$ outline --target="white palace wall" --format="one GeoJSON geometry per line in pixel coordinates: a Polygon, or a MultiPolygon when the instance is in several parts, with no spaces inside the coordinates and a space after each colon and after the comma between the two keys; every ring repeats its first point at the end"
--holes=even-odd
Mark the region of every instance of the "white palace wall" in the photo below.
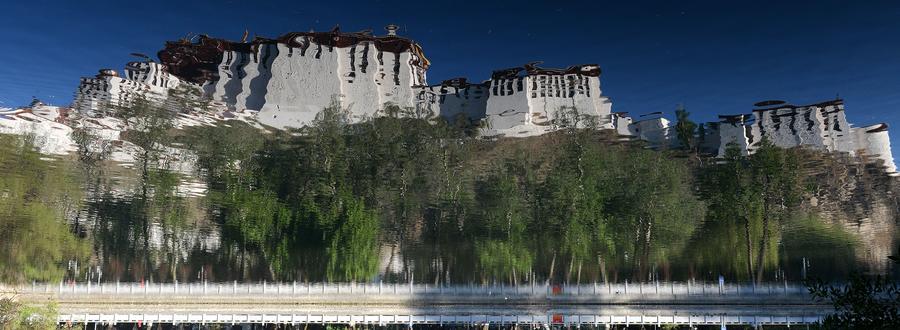
{"type": "MultiPolygon", "coordinates": [[[[154,102],[166,103],[170,91],[182,85],[201,88],[217,107],[243,118],[251,114],[261,123],[277,128],[309,126],[321,110],[335,102],[349,111],[351,121],[356,122],[383,115],[385,105],[394,105],[419,118],[444,117],[452,121],[462,116],[472,121],[481,121],[481,135],[488,137],[520,137],[540,135],[573,125],[615,130],[620,135],[648,141],[654,146],[675,147],[679,143],[670,123],[663,117],[636,120],[623,113],[612,113],[610,99],[601,92],[598,65],[579,65],[561,69],[542,68],[532,64],[493,72],[491,79],[480,83],[469,83],[463,78],[447,80],[438,85],[427,85],[426,73],[429,63],[418,43],[392,34],[374,37],[369,32],[345,33],[336,30],[331,32],[289,33],[276,39],[258,38],[251,42],[234,42],[202,36],[198,41],[184,40],[169,42],[159,54],[161,64],[148,60],[128,63],[121,77],[114,70],[104,69],[95,77],[82,78],[75,100],[75,110],[97,117],[108,113],[105,107],[126,104],[140,95],[154,102]],[[565,109],[577,109],[580,117],[575,121],[565,109]]],[[[782,148],[807,147],[829,152],[842,152],[883,160],[890,171],[895,171],[886,124],[854,128],[847,120],[842,99],[797,107],[778,101],[759,102],[750,114],[720,116],[720,122],[709,125],[701,140],[703,150],[723,156],[729,144],[736,145],[743,155],[752,154],[764,138],[782,148]]]]}

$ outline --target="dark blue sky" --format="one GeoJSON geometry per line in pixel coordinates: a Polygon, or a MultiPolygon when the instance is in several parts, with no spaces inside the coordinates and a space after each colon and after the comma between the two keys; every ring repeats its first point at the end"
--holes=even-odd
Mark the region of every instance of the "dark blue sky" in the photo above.
{"type": "Polygon", "coordinates": [[[289,31],[328,30],[338,23],[346,32],[371,28],[380,35],[388,22],[401,25],[400,34],[419,41],[433,65],[428,73],[430,84],[461,75],[475,81],[488,78],[492,70],[543,60],[545,67],[597,62],[603,69],[601,80],[603,92],[612,98],[614,111],[630,111],[633,115],[662,110],[669,113],[682,102],[697,120],[714,120],[716,114],[747,112],[755,101],[779,98],[795,104],[816,102],[840,96],[845,99],[849,119],[858,126],[883,121],[891,124],[895,154],[900,141],[900,38],[900,2],[758,1],[679,2],[675,1],[615,3],[596,1],[419,1],[404,3],[393,1],[350,2],[330,1],[139,1],[30,1],[9,1],[0,12],[0,29],[7,38],[0,47],[0,107],[26,104],[33,95],[54,104],[69,104],[81,76],[90,76],[103,66],[120,70],[135,51],[155,55],[165,40],[173,40],[192,32],[239,40],[245,28],[255,35],[273,37],[289,31]]]}

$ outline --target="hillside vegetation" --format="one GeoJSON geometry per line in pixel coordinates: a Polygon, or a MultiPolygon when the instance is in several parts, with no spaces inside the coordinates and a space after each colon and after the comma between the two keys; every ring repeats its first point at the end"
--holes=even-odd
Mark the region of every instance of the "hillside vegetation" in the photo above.
{"type": "Polygon", "coordinates": [[[123,137],[137,146],[134,165],[125,170],[110,165],[103,154],[89,147],[93,137],[84,131],[76,140],[83,144],[77,157],[43,161],[21,137],[2,136],[0,164],[7,175],[0,177],[0,228],[13,234],[5,241],[0,263],[4,283],[67,278],[117,280],[302,280],[365,281],[378,277],[390,281],[517,283],[536,281],[569,282],[710,278],[720,274],[742,281],[765,281],[799,277],[799,257],[811,258],[838,276],[858,267],[859,235],[847,230],[844,220],[866,212],[857,205],[896,205],[896,182],[873,167],[844,157],[797,149],[781,149],[766,143],[751,157],[742,156],[734,149],[722,160],[696,154],[695,148],[657,151],[599,130],[566,128],[544,136],[516,139],[482,139],[474,137],[469,123],[409,118],[398,114],[351,124],[342,108],[333,105],[320,114],[313,126],[294,131],[262,130],[238,121],[174,130],[170,114],[145,102],[118,113],[136,127],[123,137]],[[196,168],[190,173],[174,170],[167,152],[172,146],[190,151],[196,168]],[[207,187],[204,197],[186,196],[179,185],[185,177],[201,178],[207,187]]]}

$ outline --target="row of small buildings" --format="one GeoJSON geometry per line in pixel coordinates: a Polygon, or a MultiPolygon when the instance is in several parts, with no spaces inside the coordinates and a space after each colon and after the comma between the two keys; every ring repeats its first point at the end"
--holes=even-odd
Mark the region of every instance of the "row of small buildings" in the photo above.
{"type": "MultiPolygon", "coordinates": [[[[518,67],[494,71],[489,80],[475,83],[463,78],[446,80],[436,85],[427,85],[426,74],[430,63],[419,44],[396,34],[396,27],[389,25],[387,35],[376,36],[369,32],[292,32],[273,39],[259,37],[249,42],[236,42],[204,36],[168,42],[158,54],[159,62],[147,58],[127,64],[122,75],[105,68],[96,77],[83,78],[75,98],[75,108],[82,113],[102,115],[104,106],[127,103],[139,96],[165,103],[170,91],[182,87],[201,89],[215,107],[227,113],[253,113],[260,123],[278,128],[310,125],[322,109],[336,103],[348,110],[353,122],[384,115],[384,110],[391,105],[420,118],[444,117],[453,120],[464,118],[480,122],[482,137],[520,137],[540,135],[570,126],[615,130],[618,134],[645,140],[656,146],[673,146],[678,144],[672,124],[659,113],[633,118],[624,113],[612,112],[610,99],[601,92],[599,65],[577,65],[562,69],[544,68],[532,63],[518,67]]],[[[805,146],[831,152],[842,152],[883,160],[888,172],[894,172],[887,127],[883,124],[855,128],[846,121],[842,99],[815,104],[798,106],[781,101],[759,102],[750,113],[722,116],[718,122],[706,123],[699,138],[701,151],[722,156],[728,144],[734,144],[745,154],[752,153],[764,138],[781,147],[805,146]]]]}

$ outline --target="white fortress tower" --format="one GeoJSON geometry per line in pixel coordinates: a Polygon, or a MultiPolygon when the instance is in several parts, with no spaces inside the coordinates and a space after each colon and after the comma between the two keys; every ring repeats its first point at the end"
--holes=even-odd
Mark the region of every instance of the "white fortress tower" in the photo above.
{"type": "Polygon", "coordinates": [[[573,123],[572,119],[563,120],[565,109],[576,109],[580,115],[576,122],[578,126],[585,127],[588,121],[594,121],[598,128],[613,129],[611,114],[611,101],[601,93],[599,80],[600,68],[596,65],[584,65],[572,66],[565,69],[552,69],[540,68],[533,64],[528,64],[523,67],[495,71],[487,83],[488,97],[486,105],[484,135],[491,136],[498,135],[514,137],[540,135],[573,123]]]}
{"type": "Polygon", "coordinates": [[[213,101],[233,111],[259,111],[258,118],[262,123],[279,128],[288,127],[301,127],[312,122],[318,112],[336,100],[343,107],[350,109],[352,120],[357,121],[374,116],[388,104],[411,109],[415,108],[416,87],[426,85],[425,74],[429,64],[420,46],[409,39],[396,36],[396,26],[388,26],[388,36],[374,36],[368,32],[342,33],[338,29],[328,32],[292,32],[273,39],[257,38],[251,42],[232,42],[200,35],[195,41],[185,40],[167,43],[165,49],[159,52],[159,57],[169,70],[183,79],[200,84],[213,101]]]}
{"type": "Polygon", "coordinates": [[[718,139],[718,155],[723,157],[729,144],[735,144],[744,155],[751,154],[759,147],[759,143],[765,138],[777,146],[785,148],[802,147],[817,149],[828,152],[844,152],[850,155],[883,160],[887,172],[896,172],[891,150],[887,127],[885,123],[862,127],[855,127],[846,120],[843,100],[837,99],[814,104],[798,106],[775,100],[756,103],[752,114],[721,116],[717,131],[712,131],[719,137],[707,135],[707,138],[718,139]]]}
{"type": "Polygon", "coordinates": [[[127,105],[137,97],[142,96],[151,101],[164,103],[168,96],[168,92],[186,83],[176,76],[166,71],[163,65],[151,61],[131,62],[126,65],[123,78],[113,69],[103,69],[94,77],[82,78],[74,100],[74,108],[82,113],[91,114],[109,111],[109,107],[121,106],[127,105]]]}

